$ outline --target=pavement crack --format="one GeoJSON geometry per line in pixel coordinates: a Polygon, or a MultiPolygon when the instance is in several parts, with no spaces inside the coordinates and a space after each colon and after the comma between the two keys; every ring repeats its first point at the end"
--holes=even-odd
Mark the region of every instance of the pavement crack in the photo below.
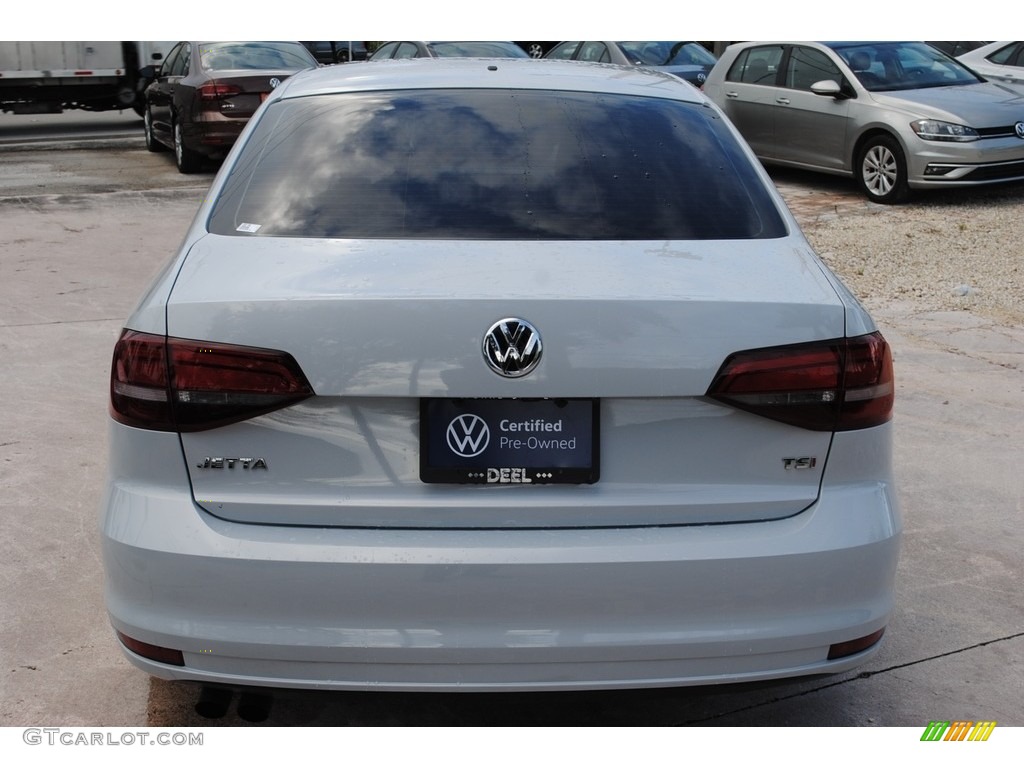
{"type": "Polygon", "coordinates": [[[797,699],[833,688],[868,679],[880,675],[908,668],[932,661],[953,656],[995,644],[1024,638],[1023,631],[926,657],[876,670],[865,671],[855,675],[809,689],[726,711],[704,717],[685,720],[675,724],[676,727],[690,726],[704,724],[739,713],[752,711],[786,701],[797,699]]]}
{"type": "Polygon", "coordinates": [[[22,323],[14,323],[4,324],[0,323],[0,329],[22,328],[52,326],[83,324],[102,322],[121,322],[124,318],[105,317],[103,318],[90,318],[74,320],[58,320],[22,323]]]}

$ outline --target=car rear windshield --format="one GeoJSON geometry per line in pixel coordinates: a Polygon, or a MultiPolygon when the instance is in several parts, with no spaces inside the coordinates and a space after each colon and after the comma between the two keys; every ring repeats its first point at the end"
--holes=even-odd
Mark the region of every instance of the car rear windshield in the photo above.
{"type": "Polygon", "coordinates": [[[667,99],[571,92],[474,89],[338,93],[282,100],[269,105],[228,174],[208,224],[211,232],[224,235],[330,238],[632,240],[737,239],[782,237],[786,227],[764,183],[717,112],[704,106],[667,99]]]}
{"type": "Polygon", "coordinates": [[[437,57],[496,57],[529,58],[528,54],[513,42],[496,42],[482,41],[480,42],[433,42],[427,43],[437,57]]]}
{"type": "Polygon", "coordinates": [[[308,51],[300,43],[280,42],[241,42],[237,43],[225,42],[203,43],[200,47],[200,60],[204,70],[300,70],[316,66],[316,62],[308,51]]]}

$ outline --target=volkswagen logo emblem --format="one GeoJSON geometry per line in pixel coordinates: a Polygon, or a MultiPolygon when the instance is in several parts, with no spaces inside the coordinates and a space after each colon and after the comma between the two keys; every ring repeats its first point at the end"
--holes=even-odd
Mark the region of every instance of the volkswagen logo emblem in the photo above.
{"type": "Polygon", "coordinates": [[[1024,139],[1024,122],[1017,122],[1014,127],[1015,133],[1018,138],[1024,139]]]}
{"type": "Polygon", "coordinates": [[[483,341],[483,352],[485,360],[492,370],[505,377],[514,378],[525,376],[536,368],[542,355],[542,346],[540,334],[533,326],[524,320],[516,318],[507,318],[494,323],[485,333],[483,341]]]}
{"type": "Polygon", "coordinates": [[[275,89],[277,87],[281,84],[281,79],[274,77],[269,80],[269,85],[271,89],[275,89]]]}
{"type": "Polygon", "coordinates": [[[484,451],[489,443],[489,427],[482,418],[474,414],[463,414],[454,418],[447,427],[446,438],[448,446],[452,452],[461,457],[466,458],[475,457],[484,451]]]}

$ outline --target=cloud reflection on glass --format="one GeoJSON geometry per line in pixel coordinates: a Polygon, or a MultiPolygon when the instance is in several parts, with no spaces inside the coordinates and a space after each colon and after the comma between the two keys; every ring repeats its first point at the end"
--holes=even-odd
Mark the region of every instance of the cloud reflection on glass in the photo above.
{"type": "Polygon", "coordinates": [[[263,117],[225,187],[211,220],[211,231],[218,234],[331,238],[631,240],[723,239],[782,236],[786,229],[759,182],[744,163],[736,163],[734,142],[720,140],[726,128],[711,110],[698,105],[659,98],[642,99],[573,92],[559,93],[477,89],[451,89],[330,95],[276,103],[263,117]]]}

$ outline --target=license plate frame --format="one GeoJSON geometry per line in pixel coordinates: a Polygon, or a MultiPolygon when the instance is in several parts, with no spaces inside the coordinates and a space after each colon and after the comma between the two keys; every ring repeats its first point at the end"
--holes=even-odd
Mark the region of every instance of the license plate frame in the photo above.
{"type": "Polygon", "coordinates": [[[600,402],[592,398],[423,398],[420,402],[420,480],[425,483],[501,485],[594,484],[600,476],[600,402]]]}

